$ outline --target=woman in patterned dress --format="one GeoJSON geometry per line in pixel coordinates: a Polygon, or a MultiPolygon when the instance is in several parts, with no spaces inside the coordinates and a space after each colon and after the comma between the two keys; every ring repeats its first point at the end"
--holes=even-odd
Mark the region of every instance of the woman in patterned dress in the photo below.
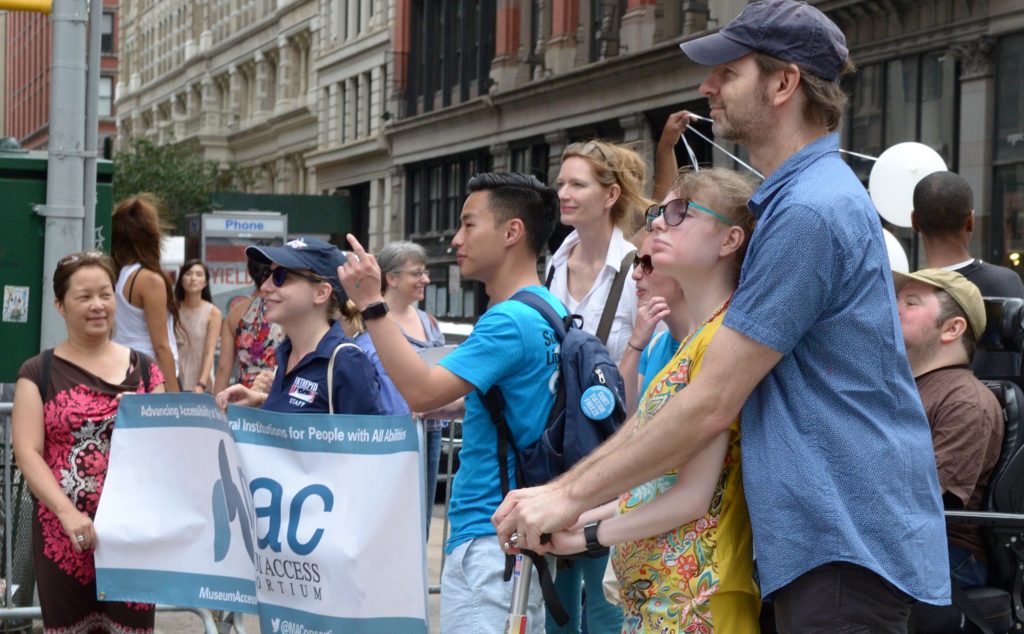
{"type": "MultiPolygon", "coordinates": [[[[753,577],[752,535],[742,487],[738,420],[691,461],[622,495],[618,500],[584,513],[576,527],[553,535],[557,553],[578,552],[586,549],[581,527],[597,520],[597,542],[613,547],[612,561],[626,609],[622,632],[703,633],[711,632],[745,634],[758,631],[759,593],[753,577]]],[[[639,430],[677,392],[685,387],[700,370],[703,354],[721,324],[738,281],[740,266],[755,221],[746,206],[754,185],[734,172],[720,168],[682,173],[663,203],[647,210],[653,267],[679,281],[695,326],[667,365],[655,375],[640,401],[637,415],[628,424],[639,430]]]]}
{"type": "Polygon", "coordinates": [[[110,337],[114,323],[116,277],[112,260],[98,251],[69,255],[59,262],[53,280],[56,308],[65,319],[68,338],[53,349],[27,360],[19,371],[13,409],[13,448],[19,467],[38,502],[33,524],[34,566],[46,634],[87,634],[95,632],[138,634],[153,632],[154,609],[153,605],[97,601],[93,552],[98,540],[92,524],[105,480],[111,438],[119,397],[124,393],[163,392],[164,377],[158,365],[147,355],[113,342],[110,337]]]}
{"type": "MultiPolygon", "coordinates": [[[[271,323],[266,317],[266,303],[260,288],[270,274],[270,267],[248,258],[247,269],[256,286],[249,298],[244,298],[232,304],[221,324],[220,349],[213,393],[218,394],[230,385],[237,360],[237,382],[252,389],[259,376],[265,373],[271,380],[277,364],[276,353],[277,346],[284,340],[284,331],[279,325],[271,323]]],[[[270,384],[266,381],[263,390],[270,384]]]]}

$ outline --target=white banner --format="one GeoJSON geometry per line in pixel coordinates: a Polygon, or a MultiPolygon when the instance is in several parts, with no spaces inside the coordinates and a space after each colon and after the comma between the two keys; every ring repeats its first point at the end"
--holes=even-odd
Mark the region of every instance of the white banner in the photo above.
{"type": "Polygon", "coordinates": [[[282,414],[232,406],[225,418],[208,394],[129,395],[123,398],[112,440],[109,468],[95,523],[99,542],[96,553],[97,585],[100,598],[259,613],[262,631],[267,634],[426,632],[427,617],[424,506],[419,431],[410,416],[352,416],[317,414],[282,414]]]}

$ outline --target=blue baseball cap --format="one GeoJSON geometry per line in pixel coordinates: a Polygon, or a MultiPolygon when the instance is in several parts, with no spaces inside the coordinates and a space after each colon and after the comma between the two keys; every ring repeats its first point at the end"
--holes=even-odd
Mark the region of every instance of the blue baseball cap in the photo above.
{"type": "Polygon", "coordinates": [[[717,32],[680,44],[681,51],[699,65],[713,66],[730,62],[756,51],[797,65],[811,74],[828,81],[836,81],[849,54],[845,37],[836,24],[816,8],[798,0],[762,0],[750,4],[733,20],[717,32]]]}
{"type": "Polygon", "coordinates": [[[338,247],[320,239],[309,237],[299,237],[288,242],[281,246],[248,246],[245,251],[247,257],[263,264],[272,264],[291,269],[307,269],[329,282],[338,298],[343,303],[348,299],[337,275],[337,267],[346,263],[346,256],[338,247]]]}

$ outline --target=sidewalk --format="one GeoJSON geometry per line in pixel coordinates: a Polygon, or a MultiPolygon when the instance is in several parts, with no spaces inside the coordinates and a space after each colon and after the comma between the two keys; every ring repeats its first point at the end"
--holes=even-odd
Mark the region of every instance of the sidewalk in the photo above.
{"type": "MultiPolygon", "coordinates": [[[[430,538],[427,547],[428,585],[439,585],[441,564],[443,519],[444,505],[434,505],[431,525],[430,538]]],[[[203,630],[199,617],[189,612],[164,613],[157,613],[155,630],[157,634],[202,634],[203,630]]],[[[430,632],[439,633],[439,616],[440,598],[438,594],[430,594],[428,600],[430,632]]],[[[258,619],[253,615],[245,615],[244,624],[247,634],[260,634],[258,619]]],[[[41,631],[41,625],[36,631],[41,631]]]]}

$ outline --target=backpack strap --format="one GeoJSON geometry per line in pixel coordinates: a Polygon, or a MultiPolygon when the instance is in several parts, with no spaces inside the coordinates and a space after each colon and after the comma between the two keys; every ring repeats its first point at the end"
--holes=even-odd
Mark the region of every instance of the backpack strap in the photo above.
{"type": "Polygon", "coordinates": [[[535,293],[527,290],[520,290],[509,299],[523,303],[533,308],[542,315],[547,323],[555,332],[559,341],[563,340],[569,325],[573,318],[570,314],[563,318],[555,310],[548,302],[535,293]]]}
{"type": "Polygon", "coordinates": [[[626,278],[631,272],[631,264],[636,250],[630,250],[623,258],[617,273],[613,279],[595,335],[603,344],[607,345],[607,341],[618,305],[621,298],[626,278]]]}
{"type": "MultiPolygon", "coordinates": [[[[521,477],[522,471],[519,453],[504,413],[505,399],[499,387],[495,385],[485,393],[478,393],[496,428],[498,458],[502,496],[507,496],[510,490],[508,471],[508,450],[512,449],[515,462],[517,487],[524,486],[521,477]]],[[[553,619],[562,627],[569,622],[570,618],[558,595],[550,569],[544,556],[528,551],[522,551],[531,556],[533,563],[536,568],[545,604],[553,619]]],[[[515,565],[515,555],[506,555],[504,577],[505,582],[510,581],[515,565]]]]}
{"type": "Polygon", "coordinates": [[[335,362],[336,357],[340,350],[345,347],[350,347],[355,348],[361,352],[363,350],[357,345],[350,342],[342,342],[335,347],[331,355],[328,366],[327,373],[328,399],[330,415],[334,413],[333,392],[333,378],[335,362]]]}

